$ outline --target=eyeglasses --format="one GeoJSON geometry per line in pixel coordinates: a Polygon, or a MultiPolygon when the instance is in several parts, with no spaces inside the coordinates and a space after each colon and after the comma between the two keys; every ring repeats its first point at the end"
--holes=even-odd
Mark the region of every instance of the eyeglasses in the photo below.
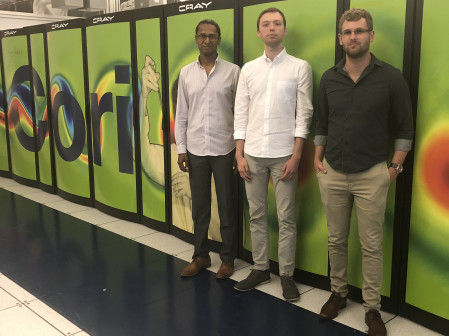
{"type": "Polygon", "coordinates": [[[357,36],[361,35],[367,32],[368,32],[372,31],[370,29],[356,28],[358,29],[350,30],[345,30],[340,34],[345,37],[350,37],[352,34],[353,33],[357,36]]]}
{"type": "Polygon", "coordinates": [[[209,38],[209,41],[214,42],[219,37],[215,34],[208,34],[210,35],[204,34],[198,34],[194,36],[196,37],[196,38],[203,42],[208,38],[209,38]]]}

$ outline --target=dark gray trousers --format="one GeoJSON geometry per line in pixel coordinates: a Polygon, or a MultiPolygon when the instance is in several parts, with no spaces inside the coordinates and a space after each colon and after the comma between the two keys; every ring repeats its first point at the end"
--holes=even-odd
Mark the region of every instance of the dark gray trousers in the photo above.
{"type": "Polygon", "coordinates": [[[211,178],[213,173],[215,184],[220,222],[220,231],[222,239],[222,246],[220,254],[221,260],[225,262],[231,262],[235,259],[236,241],[236,228],[237,224],[236,217],[236,183],[235,176],[232,169],[235,155],[234,150],[228,154],[220,156],[197,156],[188,152],[189,166],[189,174],[192,202],[192,214],[194,225],[194,251],[193,258],[198,256],[205,257],[209,254],[210,250],[208,246],[208,232],[211,216],[211,178]]]}

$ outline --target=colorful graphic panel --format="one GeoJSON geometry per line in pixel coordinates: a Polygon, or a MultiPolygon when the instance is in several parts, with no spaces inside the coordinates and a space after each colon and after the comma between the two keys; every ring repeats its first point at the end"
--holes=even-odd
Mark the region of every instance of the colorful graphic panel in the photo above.
{"type": "Polygon", "coordinates": [[[23,35],[5,37],[2,39],[3,57],[5,81],[5,92],[7,100],[8,125],[10,144],[12,172],[16,176],[31,180],[36,180],[35,149],[35,144],[33,132],[33,124],[31,104],[30,83],[30,70],[28,58],[27,36],[23,35]]]}
{"type": "Polygon", "coordinates": [[[50,140],[49,136],[50,132],[49,115],[47,109],[47,90],[45,62],[44,41],[44,34],[42,33],[30,34],[30,47],[33,70],[34,102],[36,120],[37,146],[39,162],[39,174],[40,182],[48,185],[52,185],[52,171],[50,151],[50,140]]]}
{"type": "MultiPolygon", "coordinates": [[[[402,69],[405,27],[406,0],[395,1],[381,0],[351,0],[351,7],[362,8],[367,10],[372,14],[374,25],[375,37],[370,49],[373,54],[381,60],[386,62],[401,70],[402,69]]],[[[393,245],[394,214],[395,208],[395,191],[396,183],[392,183],[390,187],[388,195],[385,217],[384,230],[383,253],[384,260],[383,265],[383,282],[381,294],[390,297],[393,245]]],[[[351,231],[349,243],[348,283],[361,289],[363,281],[361,258],[361,251],[357,223],[357,216],[355,211],[352,212],[351,231]]],[[[391,148],[393,154],[393,142],[391,148]]]]}
{"type": "Polygon", "coordinates": [[[82,28],[77,28],[63,30],[51,31],[47,33],[49,72],[52,113],[52,123],[55,148],[55,165],[57,185],[58,189],[70,194],[86,198],[90,198],[89,179],[87,125],[86,112],[83,57],[82,38],[82,28]]]}
{"type": "Polygon", "coordinates": [[[449,3],[445,0],[424,1],[424,7],[418,101],[416,128],[415,157],[413,181],[407,277],[406,302],[419,308],[449,320],[449,307],[447,303],[449,299],[449,274],[448,270],[449,254],[449,99],[448,91],[449,83],[448,75],[449,44],[440,42],[447,39],[447,33],[449,29],[449,22],[445,19],[445,15],[449,10],[449,3]]]}
{"type": "MultiPolygon", "coordinates": [[[[261,56],[264,50],[263,42],[257,37],[257,18],[261,11],[269,7],[276,7],[282,10],[286,17],[287,25],[287,34],[284,40],[284,45],[288,53],[309,62],[313,68],[314,94],[318,92],[319,81],[322,73],[334,64],[336,1],[330,0],[315,2],[292,0],[266,3],[243,8],[244,19],[243,43],[244,61],[246,62],[261,56]]],[[[296,257],[296,267],[303,270],[322,275],[327,275],[328,265],[326,217],[321,202],[321,198],[318,185],[313,166],[314,149],[313,138],[313,124],[303,152],[298,174],[299,178],[296,199],[297,240],[296,257]]],[[[271,180],[268,189],[268,220],[270,239],[270,259],[277,261],[278,236],[278,223],[273,185],[271,180]]],[[[251,250],[251,243],[248,218],[248,206],[246,202],[246,214],[244,248],[251,250]]]]}
{"type": "Polygon", "coordinates": [[[137,60],[137,64],[139,83],[139,108],[142,178],[142,191],[143,215],[149,218],[165,222],[165,174],[164,151],[162,120],[163,113],[162,84],[161,79],[163,75],[161,70],[162,66],[161,52],[160,19],[157,18],[136,21],[137,60]]]}
{"type": "Polygon", "coordinates": [[[88,58],[90,101],[92,126],[95,199],[105,205],[118,209],[130,212],[137,212],[136,182],[134,158],[134,140],[132,82],[130,34],[130,22],[118,22],[86,27],[88,58]]]}
{"type": "MultiPolygon", "coordinates": [[[[219,57],[230,62],[234,62],[234,9],[222,9],[203,12],[185,14],[168,17],[167,22],[168,64],[170,96],[170,141],[171,155],[172,197],[172,215],[173,225],[181,229],[191,233],[193,232],[192,210],[189,179],[188,174],[180,170],[177,163],[177,153],[174,135],[174,124],[176,112],[177,86],[178,78],[182,67],[194,61],[198,58],[199,54],[197,46],[195,42],[195,30],[197,23],[204,19],[211,19],[215,21],[219,24],[221,31],[221,42],[218,48],[219,57]]],[[[219,220],[215,187],[212,182],[212,198],[211,220],[209,230],[209,238],[217,241],[221,241],[221,236],[219,228],[219,220]]]]}
{"type": "MultiPolygon", "coordinates": [[[[0,67],[0,171],[9,171],[9,160],[7,150],[8,150],[7,145],[6,121],[6,115],[4,101],[3,77],[2,67],[0,67]]],[[[3,64],[3,56],[0,52],[0,63],[3,64]]]]}

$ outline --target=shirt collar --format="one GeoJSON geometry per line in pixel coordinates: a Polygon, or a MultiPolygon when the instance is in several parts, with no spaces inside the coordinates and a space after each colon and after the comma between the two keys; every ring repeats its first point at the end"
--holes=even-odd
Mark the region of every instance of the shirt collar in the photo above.
{"type": "MultiPolygon", "coordinates": [[[[199,60],[199,55],[195,62],[198,66],[202,67],[202,66],[199,60]]],[[[220,58],[219,59],[219,55],[218,54],[215,60],[215,67],[218,63],[220,58]]]]}
{"type": "MultiPolygon", "coordinates": [[[[371,55],[370,63],[368,66],[368,68],[372,69],[375,65],[381,67],[383,67],[383,62],[376,58],[374,54],[370,53],[371,55]]],[[[346,72],[346,70],[344,70],[346,61],[346,57],[345,57],[339,61],[333,68],[334,68],[334,70],[346,72]]]]}
{"type": "MultiPolygon", "coordinates": [[[[276,62],[281,62],[286,58],[287,54],[285,47],[284,47],[282,51],[274,58],[273,63],[276,62]]],[[[267,62],[271,62],[271,61],[266,55],[265,51],[264,50],[263,57],[267,62]]]]}

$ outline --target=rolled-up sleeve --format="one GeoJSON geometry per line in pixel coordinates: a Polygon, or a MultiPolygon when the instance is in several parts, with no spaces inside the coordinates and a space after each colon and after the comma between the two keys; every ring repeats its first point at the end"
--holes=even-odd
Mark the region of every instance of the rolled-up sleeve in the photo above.
{"type": "Polygon", "coordinates": [[[318,96],[318,100],[316,106],[315,116],[316,120],[316,129],[314,143],[317,146],[324,146],[327,144],[328,126],[328,119],[329,109],[325,87],[324,82],[325,84],[325,75],[323,75],[320,81],[318,96]]]}
{"type": "Polygon", "coordinates": [[[395,150],[404,151],[410,151],[412,147],[413,137],[414,133],[413,126],[413,118],[412,109],[409,90],[406,82],[403,76],[398,72],[397,79],[394,83],[392,98],[393,99],[392,104],[395,117],[396,127],[397,130],[395,144],[395,150]]]}
{"type": "Polygon", "coordinates": [[[304,65],[300,69],[299,79],[298,83],[297,92],[296,120],[295,129],[295,137],[300,137],[306,139],[309,133],[309,128],[312,120],[313,114],[313,106],[312,101],[313,91],[313,87],[312,68],[308,62],[304,61],[304,65]]]}
{"type": "Polygon", "coordinates": [[[236,94],[235,103],[234,110],[235,108],[234,117],[234,140],[241,140],[246,138],[246,132],[248,121],[250,99],[248,86],[245,74],[245,67],[243,67],[239,77],[236,94]]]}

